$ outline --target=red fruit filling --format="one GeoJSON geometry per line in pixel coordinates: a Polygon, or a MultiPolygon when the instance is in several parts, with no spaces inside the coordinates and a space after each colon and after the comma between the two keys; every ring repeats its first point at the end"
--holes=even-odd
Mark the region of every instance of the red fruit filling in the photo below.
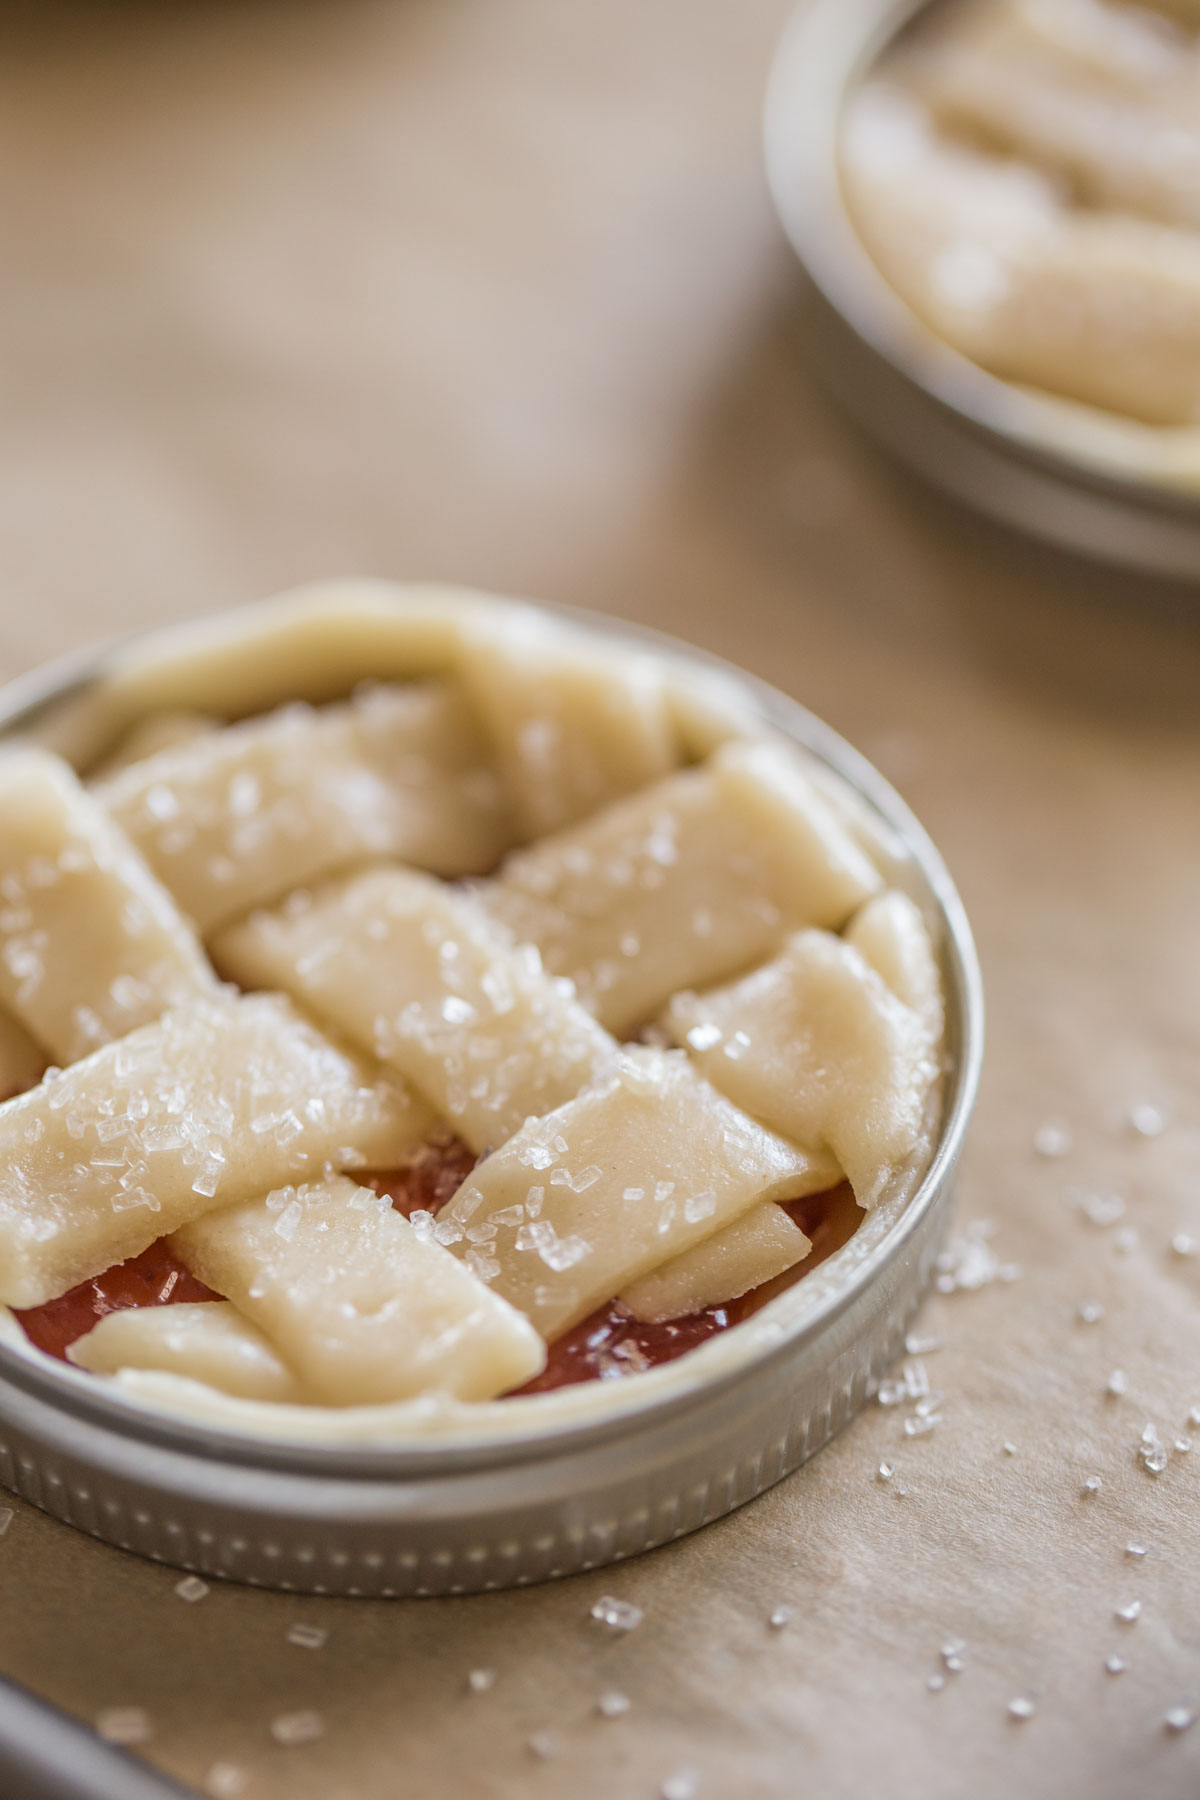
{"type": "MultiPolygon", "coordinates": [[[[599,1309],[552,1345],[546,1369],[517,1393],[531,1394],[594,1379],[611,1379],[669,1362],[742,1319],[817,1266],[849,1239],[862,1217],[847,1183],[831,1190],[786,1204],[786,1210],[813,1242],[812,1254],[793,1270],[730,1303],[660,1324],[639,1324],[617,1301],[599,1309]]],[[[30,1340],[45,1352],[66,1361],[66,1348],[110,1312],[130,1308],[219,1299],[184,1267],[163,1237],[134,1258],[84,1282],[54,1300],[15,1313],[30,1340]]],[[[421,1210],[435,1213],[448,1202],[476,1165],[477,1158],[462,1141],[445,1134],[422,1145],[402,1168],[364,1176],[364,1181],[406,1216],[421,1210]]]]}

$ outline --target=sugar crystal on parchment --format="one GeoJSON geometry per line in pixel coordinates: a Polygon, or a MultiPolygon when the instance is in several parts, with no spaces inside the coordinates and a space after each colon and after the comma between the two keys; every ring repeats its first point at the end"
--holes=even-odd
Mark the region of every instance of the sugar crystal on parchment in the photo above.
{"type": "Polygon", "coordinates": [[[1035,1151],[1039,1156],[1049,1159],[1056,1159],[1066,1156],[1072,1148],[1073,1139],[1070,1127],[1066,1122],[1055,1118],[1044,1121],[1036,1130],[1033,1141],[1035,1151]]]}
{"type": "Polygon", "coordinates": [[[627,1632],[636,1629],[642,1622],[644,1615],[642,1609],[631,1603],[606,1595],[598,1599],[591,1608],[591,1617],[617,1631],[627,1632]]]}
{"type": "Polygon", "coordinates": [[[319,1739],[324,1733],[324,1722],[320,1714],[314,1710],[309,1709],[281,1715],[271,1722],[270,1731],[276,1742],[284,1747],[296,1747],[319,1739]]]}
{"type": "Polygon", "coordinates": [[[150,1716],[146,1710],[136,1706],[118,1706],[105,1709],[97,1716],[96,1727],[98,1734],[109,1743],[125,1746],[139,1744],[150,1738],[153,1728],[150,1716]]]}
{"type": "Polygon", "coordinates": [[[212,1800],[237,1800],[246,1790],[249,1778],[245,1771],[233,1764],[218,1761],[210,1767],[205,1777],[205,1790],[212,1800]]]}

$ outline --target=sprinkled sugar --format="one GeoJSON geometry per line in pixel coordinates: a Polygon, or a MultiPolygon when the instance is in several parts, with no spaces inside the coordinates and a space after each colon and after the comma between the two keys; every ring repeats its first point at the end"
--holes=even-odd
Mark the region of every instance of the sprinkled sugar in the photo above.
{"type": "Polygon", "coordinates": [[[1010,1717],[1019,1722],[1026,1721],[1033,1717],[1036,1711],[1036,1705],[1033,1699],[1028,1696],[1017,1696],[1009,1702],[1008,1710],[1010,1717]]]}
{"type": "Polygon", "coordinates": [[[794,1608],[785,1605],[776,1607],[769,1615],[768,1624],[773,1630],[781,1630],[788,1624],[794,1615],[794,1608]]]}
{"type": "Polygon", "coordinates": [[[286,1641],[291,1645],[312,1650],[322,1649],[328,1640],[329,1632],[324,1628],[304,1622],[294,1622],[286,1632],[286,1641]]]}
{"type": "Polygon", "coordinates": [[[562,1739],[556,1734],[549,1731],[539,1731],[532,1734],[527,1741],[530,1752],[540,1760],[549,1760],[560,1755],[562,1748],[562,1739]]]}
{"type": "Polygon", "coordinates": [[[212,1800],[236,1800],[245,1792],[249,1779],[245,1771],[235,1765],[225,1762],[219,1762],[212,1765],[205,1776],[205,1790],[212,1800]]]}
{"type": "Polygon", "coordinates": [[[1137,1622],[1141,1614],[1142,1609],[1140,1600],[1135,1600],[1114,1609],[1114,1617],[1120,1622],[1131,1625],[1137,1622]]]}
{"type": "Polygon", "coordinates": [[[643,1610],[633,1604],[611,1596],[602,1596],[590,1608],[592,1618],[616,1631],[629,1632],[641,1625],[644,1615],[643,1610]]]}
{"type": "Polygon", "coordinates": [[[189,1575],[175,1584],[174,1591],[179,1598],[189,1603],[195,1603],[205,1598],[211,1591],[208,1584],[196,1575],[189,1575]]]}
{"type": "Polygon", "coordinates": [[[271,1735],[278,1744],[287,1747],[296,1747],[315,1741],[324,1735],[325,1726],[321,1715],[314,1710],[303,1710],[278,1716],[270,1725],[271,1735]]]}
{"type": "Polygon", "coordinates": [[[1056,1159],[1066,1156],[1074,1145],[1070,1126],[1060,1119],[1047,1119],[1036,1129],[1033,1142],[1036,1153],[1045,1159],[1056,1159]]]}
{"type": "Polygon", "coordinates": [[[663,1781],[660,1790],[661,1800],[694,1800],[700,1790],[700,1779],[698,1773],[690,1769],[681,1769],[674,1772],[663,1781]]]}
{"type": "Polygon", "coordinates": [[[1170,1456],[1153,1423],[1148,1423],[1144,1429],[1136,1453],[1145,1470],[1151,1475],[1157,1477],[1166,1469],[1170,1456]]]}
{"type": "Polygon", "coordinates": [[[1170,1707],[1164,1715],[1164,1726],[1173,1733],[1181,1733],[1190,1729],[1199,1715],[1196,1707],[1184,1704],[1170,1707]]]}
{"type": "Polygon", "coordinates": [[[632,1702],[624,1693],[614,1690],[602,1694],[597,1703],[597,1712],[606,1719],[614,1719],[628,1714],[631,1709],[632,1702]]]}
{"type": "Polygon", "coordinates": [[[96,1718],[96,1730],[103,1739],[116,1745],[131,1746],[144,1742],[152,1736],[153,1728],[150,1716],[145,1709],[135,1706],[119,1706],[103,1710],[96,1718]]]}
{"type": "Polygon", "coordinates": [[[478,1668],[469,1672],[467,1679],[467,1685],[470,1692],[476,1694],[481,1694],[490,1690],[495,1684],[497,1677],[497,1670],[490,1668],[478,1668]]]}

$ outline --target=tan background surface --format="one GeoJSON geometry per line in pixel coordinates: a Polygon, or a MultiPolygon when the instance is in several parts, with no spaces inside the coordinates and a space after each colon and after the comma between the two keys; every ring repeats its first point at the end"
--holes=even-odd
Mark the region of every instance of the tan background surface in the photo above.
{"type": "Polygon", "coordinates": [[[761,192],[758,96],[784,0],[301,0],[220,5],[8,8],[0,68],[0,661],[6,675],[100,633],[252,598],[297,579],[343,571],[445,576],[602,608],[675,630],[776,680],[878,757],[942,843],[976,921],[991,996],[990,1067],[962,1184],[961,1216],[995,1218],[999,1253],[1024,1265],[1021,1280],[930,1305],[945,1422],[929,1438],[905,1440],[897,1412],[873,1408],[807,1469],[737,1517],[621,1570],[516,1595],[433,1603],[309,1602],[222,1587],[193,1607],[174,1597],[175,1576],[90,1542],[22,1507],[0,1547],[0,1666],[80,1714],[136,1703],[156,1722],[148,1754],[197,1784],[218,1759],[247,1770],[247,1800],[653,1796],[673,1769],[698,1768],[703,1796],[1194,1795],[1200,1782],[1200,1729],[1172,1738],[1163,1711],[1200,1695],[1200,1446],[1153,1481],[1133,1455],[1144,1422],[1174,1432],[1200,1397],[1200,1260],[1171,1256],[1172,1233],[1200,1229],[1200,701],[1200,610],[1164,610],[1018,557],[903,488],[823,409],[793,352],[793,279],[761,192]],[[1070,1183],[1121,1187],[1140,1243],[1129,1251],[1066,1204],[1070,1183]],[[646,1608],[641,1630],[614,1640],[587,1618],[594,1597],[610,1590],[646,1608]],[[327,1735],[304,1749],[272,1744],[273,1716],[319,1706],[327,1735]],[[1037,1123],[1058,1113],[1074,1125],[1076,1150],[1058,1163],[1033,1156],[1037,1123]],[[925,1685],[948,1633],[968,1640],[967,1669],[935,1695],[925,1685]],[[1142,1097],[1170,1112],[1168,1130],[1143,1143],[1124,1120],[1142,1097]],[[614,1685],[634,1698],[626,1719],[598,1720],[595,1698],[614,1685]],[[551,1726],[564,1734],[559,1758],[537,1763],[525,1739],[551,1726]],[[330,1630],[316,1653],[283,1641],[297,1618],[330,1630]],[[489,1695],[464,1692],[469,1669],[500,1671],[489,1695]],[[1032,1690],[1037,1716],[1012,1723],[1008,1700],[1032,1690]],[[1128,1370],[1128,1398],[1104,1398],[1113,1367],[1128,1370]],[[1074,1311],[1092,1295],[1107,1311],[1090,1327],[1074,1311]],[[1123,1627],[1112,1610],[1136,1597],[1143,1617],[1123,1627]],[[796,1617],[773,1633],[765,1616],[786,1602],[796,1617]]]}

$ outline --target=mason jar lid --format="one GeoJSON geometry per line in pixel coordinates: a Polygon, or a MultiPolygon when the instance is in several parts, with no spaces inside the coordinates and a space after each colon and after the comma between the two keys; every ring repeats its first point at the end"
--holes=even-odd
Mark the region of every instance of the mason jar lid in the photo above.
{"type": "Polygon", "coordinates": [[[886,280],[859,235],[846,206],[840,175],[840,139],[845,102],[898,35],[929,10],[970,0],[812,0],[798,8],[784,34],[772,65],[765,110],[765,152],[769,186],[780,220],[811,285],[813,361],[820,374],[868,434],[928,481],[977,511],[1055,547],[1145,574],[1190,582],[1200,580],[1200,427],[1175,429],[1142,424],[998,379],[970,361],[928,329],[886,280]]]}

